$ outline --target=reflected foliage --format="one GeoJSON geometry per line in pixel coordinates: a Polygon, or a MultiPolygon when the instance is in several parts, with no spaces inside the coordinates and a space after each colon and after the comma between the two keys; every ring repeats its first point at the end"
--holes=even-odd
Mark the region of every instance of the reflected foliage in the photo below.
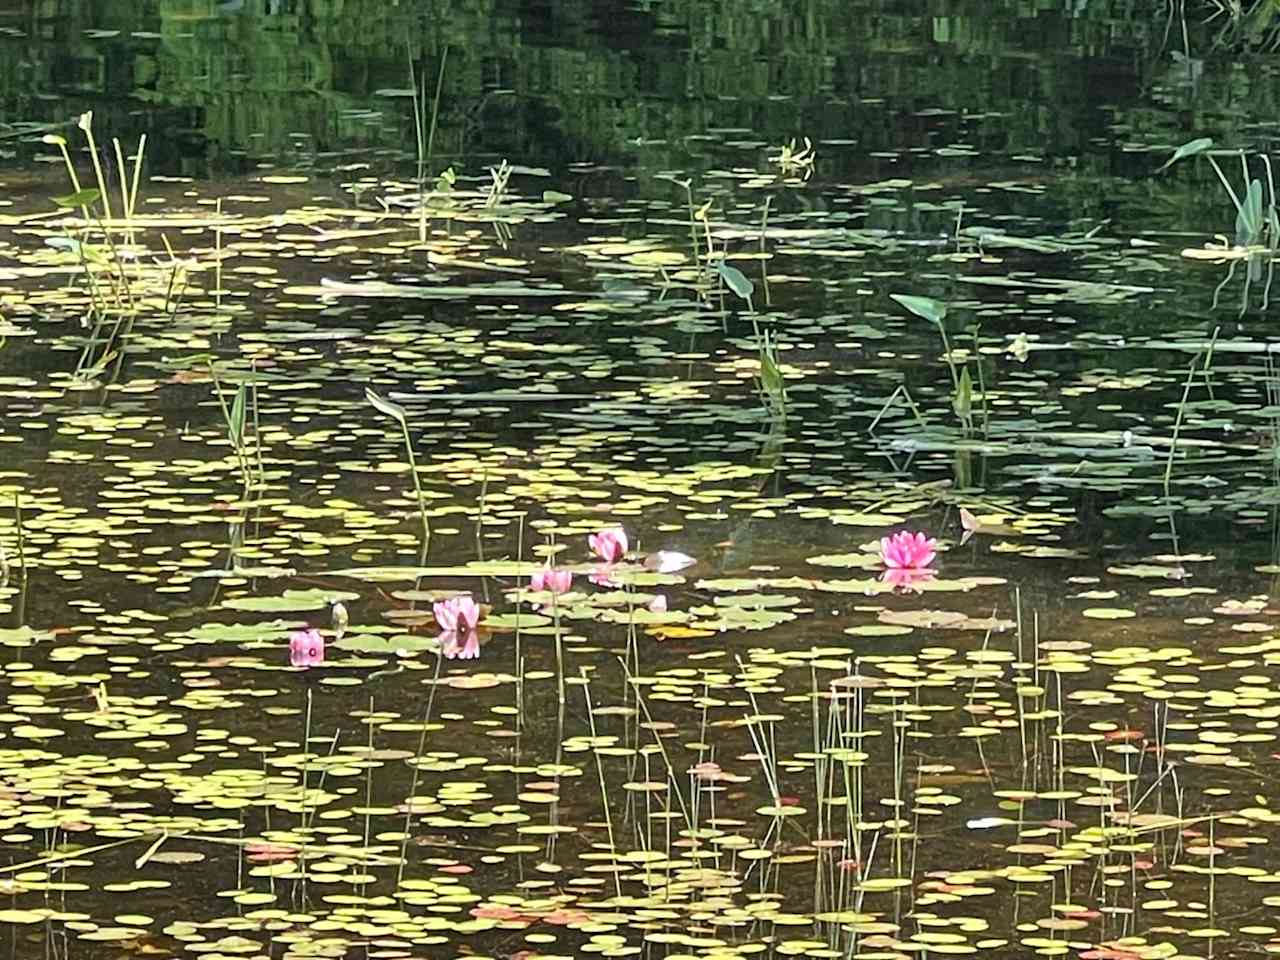
{"type": "Polygon", "coordinates": [[[1181,23],[1149,2],[1047,4],[808,0],[801,2],[560,3],[553,6],[480,0],[389,4],[372,0],[159,0],[126,4],[31,2],[5,24],[0,72],[0,120],[55,122],[92,108],[108,127],[130,137],[145,127],[168,146],[168,164],[228,163],[239,157],[325,164],[329,154],[372,150],[401,155],[414,140],[407,88],[412,57],[419,77],[434,78],[444,48],[450,51],[439,125],[440,154],[505,156],[542,164],[570,159],[667,167],[716,162],[714,151],[693,139],[720,128],[779,145],[798,135],[857,142],[862,154],[962,141],[983,152],[1041,151],[1057,157],[1092,153],[1090,142],[1107,131],[1145,141],[1191,125],[1234,123],[1232,108],[1244,103],[1261,112],[1275,100],[1273,80],[1218,53],[1236,33],[1252,47],[1272,29],[1254,17],[1193,17],[1184,36],[1181,23]]]}

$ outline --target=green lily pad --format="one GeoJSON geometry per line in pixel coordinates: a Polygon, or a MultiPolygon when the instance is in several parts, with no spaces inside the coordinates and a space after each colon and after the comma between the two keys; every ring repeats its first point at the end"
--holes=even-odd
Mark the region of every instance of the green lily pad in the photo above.
{"type": "Polygon", "coordinates": [[[383,654],[394,656],[409,655],[425,651],[433,652],[439,648],[437,636],[426,634],[398,634],[390,636],[381,636],[363,633],[346,634],[341,640],[332,641],[331,647],[358,653],[383,654]]]}
{"type": "Polygon", "coordinates": [[[869,552],[854,552],[850,553],[821,555],[807,558],[806,562],[815,565],[868,570],[877,569],[881,564],[880,558],[877,554],[869,552]]]}
{"type": "Polygon", "coordinates": [[[492,614],[483,619],[483,626],[491,630],[504,630],[527,629],[546,626],[553,622],[551,617],[525,611],[498,614],[492,614]]]}
{"type": "Polygon", "coordinates": [[[359,599],[360,594],[341,591],[312,589],[299,591],[287,591],[281,596],[231,598],[222,602],[221,607],[228,609],[261,612],[305,611],[323,609],[335,601],[351,601],[359,599]]]}
{"type": "Polygon", "coordinates": [[[52,633],[37,631],[26,625],[13,628],[0,628],[0,645],[12,647],[27,647],[39,642],[51,640],[55,637],[52,633]]]}
{"type": "Polygon", "coordinates": [[[333,577],[344,577],[370,582],[414,581],[421,578],[479,576],[486,577],[528,577],[539,570],[542,565],[534,562],[502,561],[476,562],[458,566],[428,567],[407,566],[403,567],[388,566],[347,568],[330,571],[325,575],[333,577]]]}

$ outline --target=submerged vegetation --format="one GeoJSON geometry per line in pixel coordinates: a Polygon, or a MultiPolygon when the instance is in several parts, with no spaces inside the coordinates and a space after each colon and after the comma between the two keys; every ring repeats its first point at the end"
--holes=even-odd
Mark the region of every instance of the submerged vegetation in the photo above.
{"type": "MultiPolygon", "coordinates": [[[[104,132],[101,116],[24,129],[20,146],[46,161],[10,171],[0,263],[0,819],[10,956],[433,957],[901,958],[942,954],[1128,960],[1280,953],[1276,713],[1280,656],[1280,381],[1269,287],[1280,235],[1268,144],[1215,129],[1123,135],[1136,175],[1098,174],[1098,154],[1071,165],[1025,138],[1009,150],[975,146],[990,119],[918,103],[879,132],[808,126],[779,131],[709,123],[680,148],[635,142],[630,165],[460,149],[452,93],[476,52],[444,29],[434,55],[400,34],[392,102],[403,102],[409,147],[391,158],[263,160],[245,174],[197,178],[164,162],[171,143],[104,132]],[[1244,267],[1242,304],[1218,302],[1244,267]]],[[[1250,48],[1269,42],[1259,6],[1206,11],[1197,56],[1228,47],[1227,17],[1250,48]]],[[[172,50],[207,43],[200,27],[262,12],[230,5],[165,36],[172,50]]],[[[931,17],[934,45],[983,42],[947,33],[965,17],[931,17]]],[[[811,22],[849,14],[817,3],[811,22]]]]}

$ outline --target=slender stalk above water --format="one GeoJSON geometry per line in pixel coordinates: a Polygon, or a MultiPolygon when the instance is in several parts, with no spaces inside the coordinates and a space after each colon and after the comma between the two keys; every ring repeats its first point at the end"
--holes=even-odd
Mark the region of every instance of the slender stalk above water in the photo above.
{"type": "Polygon", "coordinates": [[[412,440],[408,428],[406,411],[403,407],[383,398],[370,388],[366,388],[366,398],[376,409],[397,421],[401,428],[408,462],[418,505],[423,534],[424,556],[430,542],[430,525],[425,506],[425,501],[415,459],[412,440]]]}

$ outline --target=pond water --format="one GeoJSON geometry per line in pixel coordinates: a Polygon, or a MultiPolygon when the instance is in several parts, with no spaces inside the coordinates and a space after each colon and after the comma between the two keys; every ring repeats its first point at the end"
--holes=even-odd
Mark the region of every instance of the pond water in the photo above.
{"type": "Polygon", "coordinates": [[[262,0],[101,4],[63,0],[0,11],[0,693],[0,918],[12,957],[908,957],[947,953],[1122,960],[1280,953],[1277,774],[1280,385],[1269,291],[1279,228],[1268,156],[1275,131],[1274,5],[937,2],[428,4],[262,0]],[[880,538],[906,530],[937,539],[929,572],[886,572],[880,538]],[[479,631],[441,635],[435,605],[466,595],[482,606],[479,631]],[[567,592],[533,589],[547,562],[573,576],[567,592]]]}

